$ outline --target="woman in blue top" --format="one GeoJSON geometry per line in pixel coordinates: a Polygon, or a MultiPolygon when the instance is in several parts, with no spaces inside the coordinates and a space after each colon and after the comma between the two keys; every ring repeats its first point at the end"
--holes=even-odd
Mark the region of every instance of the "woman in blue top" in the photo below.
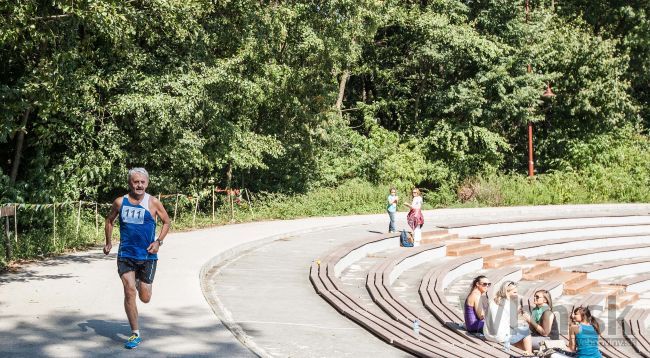
{"type": "Polygon", "coordinates": [[[573,323],[569,329],[569,349],[575,352],[574,357],[583,358],[601,358],[602,356],[599,350],[598,341],[600,330],[599,325],[595,318],[591,315],[590,310],[586,307],[578,307],[574,309],[572,316],[573,323]]]}

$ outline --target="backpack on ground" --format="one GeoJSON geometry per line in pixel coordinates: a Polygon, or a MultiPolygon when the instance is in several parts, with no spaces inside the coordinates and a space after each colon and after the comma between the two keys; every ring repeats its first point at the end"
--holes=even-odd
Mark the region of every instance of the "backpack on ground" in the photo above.
{"type": "Polygon", "coordinates": [[[400,236],[400,246],[405,247],[413,247],[413,239],[411,235],[406,230],[402,230],[400,236]]]}

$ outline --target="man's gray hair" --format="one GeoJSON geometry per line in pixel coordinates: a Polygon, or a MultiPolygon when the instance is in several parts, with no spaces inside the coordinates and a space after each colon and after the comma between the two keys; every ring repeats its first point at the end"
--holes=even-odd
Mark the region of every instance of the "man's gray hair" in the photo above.
{"type": "Polygon", "coordinates": [[[146,169],[141,167],[135,167],[137,168],[133,168],[128,171],[128,176],[127,178],[129,182],[134,174],[140,174],[145,176],[147,180],[148,183],[149,179],[149,175],[146,169]]]}

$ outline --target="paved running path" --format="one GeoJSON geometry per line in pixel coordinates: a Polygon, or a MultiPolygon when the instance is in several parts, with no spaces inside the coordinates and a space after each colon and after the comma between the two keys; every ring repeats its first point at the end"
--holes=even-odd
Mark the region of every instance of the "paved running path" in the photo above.
{"type": "MultiPolygon", "coordinates": [[[[113,252],[107,257],[97,250],[62,256],[26,266],[17,273],[0,275],[0,357],[24,357],[45,356],[58,357],[113,356],[127,353],[122,346],[130,331],[123,308],[122,286],[116,271],[115,254],[118,245],[114,245],[113,252]]],[[[294,233],[306,232],[317,229],[386,220],[387,215],[367,215],[365,216],[314,218],[285,221],[275,221],[230,225],[189,232],[169,234],[162,248],[151,301],[147,306],[138,301],[143,342],[134,352],[128,352],[129,356],[210,356],[249,357],[254,355],[245,347],[223,326],[206,301],[202,293],[199,276],[202,266],[217,255],[225,253],[237,246],[265,238],[294,233]]]]}
{"type": "MultiPolygon", "coordinates": [[[[278,357],[363,357],[386,358],[411,357],[411,355],[387,344],[335,310],[315,292],[308,278],[309,268],[313,260],[320,257],[335,247],[350,241],[376,236],[386,227],[382,224],[360,224],[290,236],[258,246],[220,265],[207,278],[206,287],[210,288],[211,296],[218,298],[217,310],[221,309],[225,321],[242,331],[241,335],[261,356],[278,357]]],[[[365,291],[365,277],[351,282],[353,287],[365,291]]]]}
{"type": "MultiPolygon", "coordinates": [[[[319,218],[252,223],[223,226],[209,229],[169,235],[160,253],[160,260],[154,285],[152,302],[147,305],[139,304],[141,329],[144,341],[136,351],[126,351],[121,347],[129,329],[123,309],[123,297],[121,284],[116,272],[115,252],[107,257],[98,250],[58,257],[26,266],[18,273],[0,275],[0,357],[64,356],[69,357],[93,356],[208,356],[248,357],[254,354],[243,345],[221,324],[203,295],[199,276],[203,267],[216,256],[241,253],[242,245],[256,247],[272,239],[331,228],[369,224],[387,223],[387,215],[375,215],[319,218]]],[[[470,218],[486,218],[496,213],[502,214],[524,215],[536,212],[572,211],[572,206],[556,207],[460,209],[445,209],[426,212],[427,229],[431,229],[436,220],[466,220],[470,218]]],[[[642,205],[600,205],[598,209],[649,208],[642,205]]],[[[399,220],[403,221],[404,213],[400,213],[399,220]]]]}

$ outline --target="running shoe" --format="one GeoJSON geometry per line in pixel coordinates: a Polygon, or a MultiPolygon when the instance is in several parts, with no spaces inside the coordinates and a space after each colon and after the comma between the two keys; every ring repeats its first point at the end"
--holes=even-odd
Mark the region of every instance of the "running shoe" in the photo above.
{"type": "Polygon", "coordinates": [[[133,333],[125,343],[124,346],[127,349],[135,349],[140,344],[142,340],[138,335],[134,334],[133,333]]]}

